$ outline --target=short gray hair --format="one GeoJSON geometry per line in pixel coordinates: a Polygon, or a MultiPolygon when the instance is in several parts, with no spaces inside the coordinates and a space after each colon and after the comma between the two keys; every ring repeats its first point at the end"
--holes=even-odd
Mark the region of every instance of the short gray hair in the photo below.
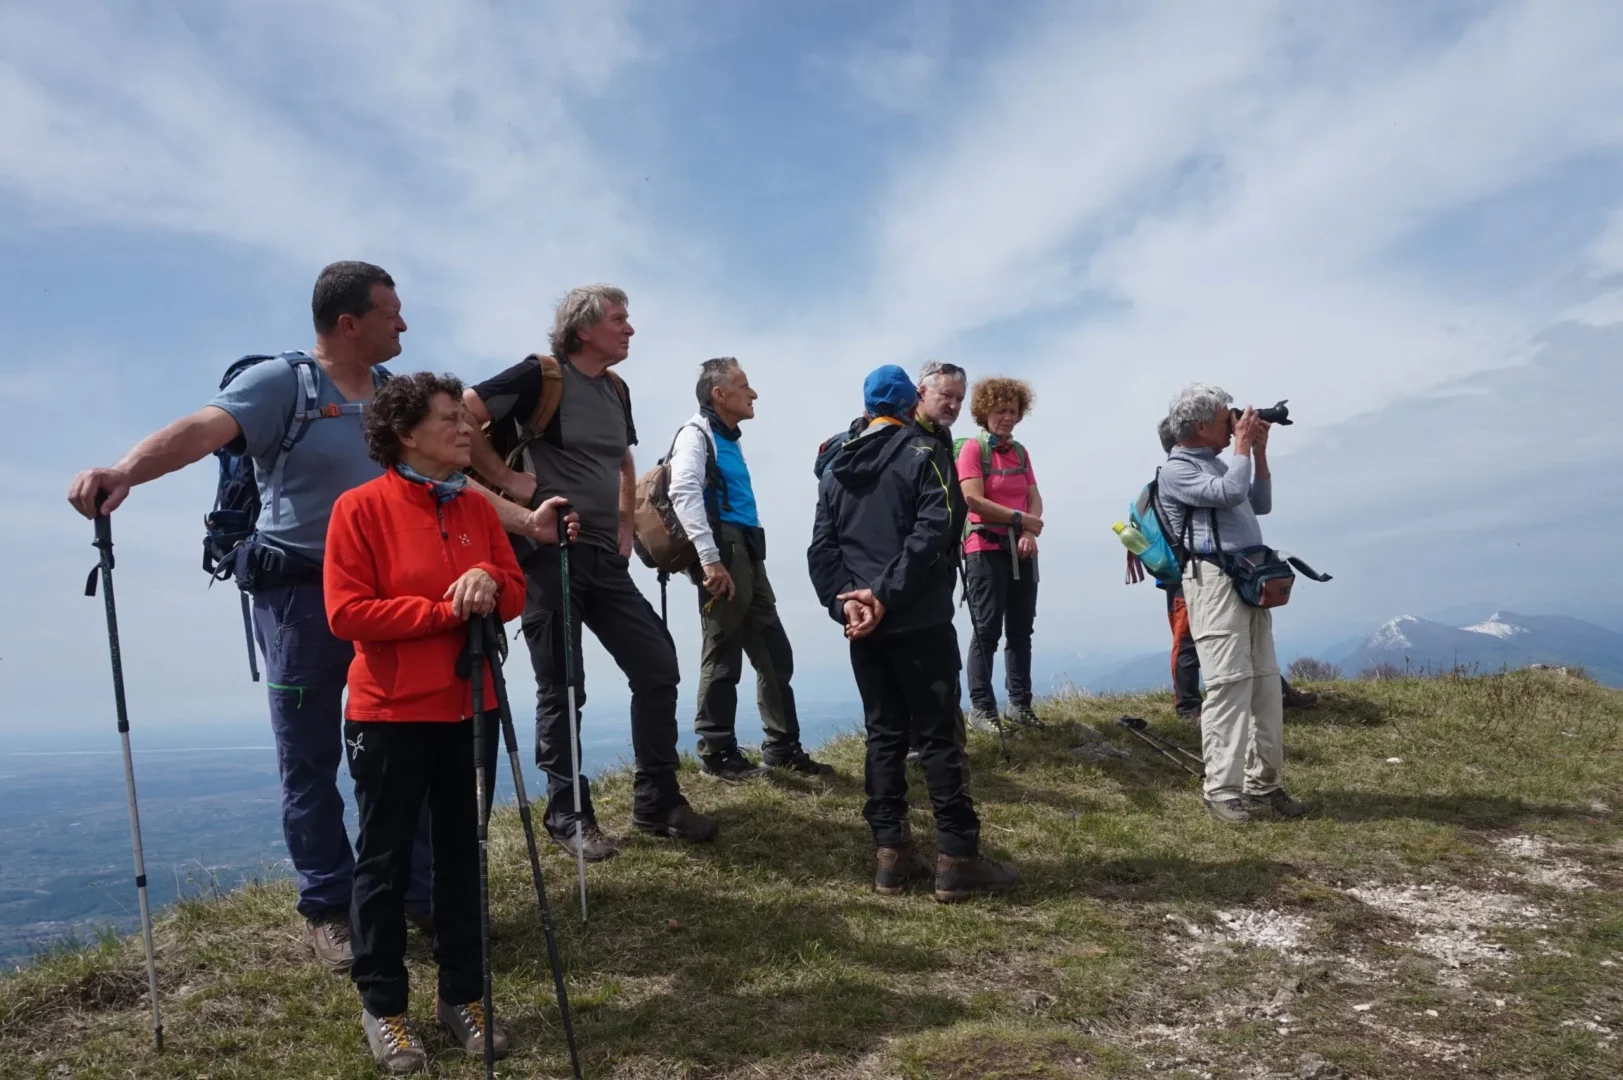
{"type": "Polygon", "coordinates": [[[701,405],[712,405],[712,392],[719,388],[726,388],[730,380],[731,372],[739,368],[738,360],[733,357],[717,357],[703,362],[696,386],[696,397],[701,405]]]}
{"type": "Polygon", "coordinates": [[[607,307],[611,305],[628,306],[627,294],[622,290],[608,283],[573,288],[559,303],[556,310],[554,324],[550,337],[550,347],[553,356],[561,359],[571,356],[581,349],[579,332],[596,324],[603,316],[607,307]]]}
{"type": "Polygon", "coordinates": [[[1193,382],[1180,391],[1172,400],[1169,406],[1167,420],[1178,442],[1183,442],[1194,437],[1197,426],[1215,419],[1232,404],[1233,397],[1221,388],[1193,382]]]}
{"type": "Polygon", "coordinates": [[[1177,444],[1178,440],[1173,430],[1170,417],[1164,417],[1158,424],[1157,432],[1164,453],[1170,453],[1171,449],[1177,444]]]}
{"type": "Polygon", "coordinates": [[[937,360],[929,360],[922,366],[918,380],[918,386],[929,387],[931,380],[940,377],[955,379],[967,383],[967,372],[962,366],[937,360]]]}

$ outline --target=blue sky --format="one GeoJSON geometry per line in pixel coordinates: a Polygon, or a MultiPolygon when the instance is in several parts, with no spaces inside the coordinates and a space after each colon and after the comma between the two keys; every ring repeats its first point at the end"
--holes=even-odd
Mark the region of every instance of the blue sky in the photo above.
{"type": "MultiPolygon", "coordinates": [[[[1606,554],[1623,521],[1616,409],[1623,383],[1623,7],[1613,3],[944,3],[548,2],[493,5],[294,0],[216,4],[12,1],[0,14],[0,385],[13,405],[0,444],[7,509],[0,545],[10,601],[0,625],[0,733],[103,724],[109,696],[98,606],[80,597],[90,530],[62,500],[73,471],[113,460],[144,433],[205,401],[233,356],[309,344],[308,289],[327,260],[366,257],[396,274],[410,327],[397,371],[432,367],[479,379],[543,343],[552,304],[570,285],[610,279],[630,291],[637,337],[627,365],[648,465],[690,409],[697,362],[716,353],[741,356],[763,398],[745,440],[771,544],[770,565],[809,699],[850,698],[839,633],[816,608],[802,567],[813,507],[812,448],[858,410],[860,376],[876,364],[939,357],[1034,382],[1039,405],[1022,428],[1049,504],[1038,647],[1051,653],[1125,654],[1159,647],[1165,633],[1158,595],[1120,585],[1120,549],[1108,528],[1155,467],[1154,423],[1179,385],[1200,378],[1261,404],[1288,396],[1300,423],[1273,439],[1278,492],[1268,538],[1337,574],[1333,585],[1304,587],[1279,623],[1283,640],[1330,641],[1403,612],[1478,604],[1623,622],[1623,590],[1606,554]]],[[[139,491],[116,517],[119,595],[136,718],[260,724],[261,692],[246,681],[234,593],[207,590],[197,560],[213,470],[205,463],[139,491]]],[[[688,722],[698,644],[690,595],[672,595],[688,722]]],[[[613,722],[624,689],[604,655],[587,661],[601,723],[613,722]]]]}

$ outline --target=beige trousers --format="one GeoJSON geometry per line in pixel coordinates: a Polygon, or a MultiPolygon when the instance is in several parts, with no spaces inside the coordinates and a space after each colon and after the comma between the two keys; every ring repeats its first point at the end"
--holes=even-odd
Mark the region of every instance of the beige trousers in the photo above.
{"type": "Polygon", "coordinates": [[[1229,578],[1210,562],[1195,560],[1186,568],[1183,585],[1190,623],[1207,691],[1201,715],[1206,798],[1216,801],[1247,795],[1265,795],[1280,788],[1283,759],[1283,708],[1281,679],[1272,636],[1271,611],[1244,605],[1229,578]]]}

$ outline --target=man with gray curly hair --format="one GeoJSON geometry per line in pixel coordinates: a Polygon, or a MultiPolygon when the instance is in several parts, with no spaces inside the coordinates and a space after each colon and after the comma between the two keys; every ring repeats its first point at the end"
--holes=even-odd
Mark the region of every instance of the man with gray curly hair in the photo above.
{"type": "Polygon", "coordinates": [[[557,306],[548,355],[535,354],[465,392],[464,402],[476,423],[472,460],[477,472],[515,501],[531,507],[554,495],[570,499],[579,517],[579,542],[570,553],[570,627],[563,626],[562,554],[558,546],[514,543],[530,586],[522,623],[537,682],[536,761],[547,775],[548,798],[543,821],[553,839],[575,855],[577,842],[589,862],[609,858],[619,847],[598,828],[587,779],[582,777],[579,821],[574,810],[570,723],[580,725],[579,706],[586,702],[580,631],[584,620],[630,681],[634,771],[633,828],[651,834],[702,842],[716,836],[716,822],[691,810],[679,787],[676,716],[680,668],[672,638],[629,574],[636,475],[631,448],[637,441],[628,388],[613,368],[627,358],[634,330],[629,322],[626,293],[610,284],[572,289],[557,306]],[[564,659],[565,640],[571,642],[577,710],[570,718],[564,659]]]}
{"type": "Polygon", "coordinates": [[[1249,407],[1236,416],[1230,394],[1219,388],[1195,382],[1178,393],[1169,406],[1168,419],[1176,443],[1160,473],[1159,488],[1162,511],[1183,565],[1183,588],[1191,630],[1208,691],[1201,715],[1206,807],[1214,820],[1239,824],[1264,816],[1301,817],[1308,808],[1290,797],[1282,786],[1283,699],[1273,639],[1271,610],[1246,605],[1224,568],[1223,554],[1263,545],[1258,517],[1272,511],[1272,488],[1266,453],[1269,425],[1249,407]],[[1216,456],[1233,442],[1231,465],[1216,456]]]}

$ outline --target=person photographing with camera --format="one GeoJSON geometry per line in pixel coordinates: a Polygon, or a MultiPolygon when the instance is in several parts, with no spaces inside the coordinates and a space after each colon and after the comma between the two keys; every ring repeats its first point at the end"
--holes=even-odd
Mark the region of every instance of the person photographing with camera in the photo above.
{"type": "Polygon", "coordinates": [[[1301,818],[1309,807],[1291,798],[1282,785],[1283,699],[1272,629],[1272,599],[1244,588],[1254,552],[1265,551],[1259,518],[1272,510],[1272,479],[1266,453],[1270,424],[1252,408],[1231,410],[1232,396],[1220,388],[1194,383],[1182,390],[1170,404],[1168,418],[1176,443],[1159,475],[1159,505],[1182,564],[1184,599],[1208,693],[1200,715],[1205,769],[1205,804],[1214,820],[1241,824],[1264,817],[1301,818]],[[1233,443],[1231,464],[1217,457],[1233,443]]]}

